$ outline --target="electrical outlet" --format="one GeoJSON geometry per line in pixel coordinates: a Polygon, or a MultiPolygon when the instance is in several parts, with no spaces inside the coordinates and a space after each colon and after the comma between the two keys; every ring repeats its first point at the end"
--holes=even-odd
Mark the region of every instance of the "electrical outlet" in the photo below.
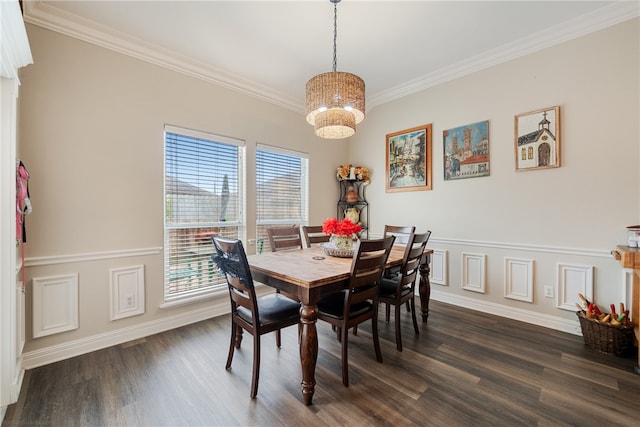
{"type": "Polygon", "coordinates": [[[128,307],[132,307],[134,304],[134,297],[130,295],[128,296],[127,297],[127,305],[128,307]]]}
{"type": "Polygon", "coordinates": [[[547,298],[553,298],[554,296],[554,291],[553,286],[545,286],[544,289],[544,296],[547,298]]]}

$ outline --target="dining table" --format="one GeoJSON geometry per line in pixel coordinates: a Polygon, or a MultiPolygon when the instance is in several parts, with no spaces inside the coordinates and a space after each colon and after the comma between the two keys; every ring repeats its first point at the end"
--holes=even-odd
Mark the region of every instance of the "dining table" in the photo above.
{"type": "MultiPolygon", "coordinates": [[[[315,370],[318,353],[318,339],[316,327],[318,310],[317,304],[321,297],[327,294],[345,289],[348,285],[352,258],[328,256],[321,246],[307,248],[249,255],[248,260],[253,280],[280,290],[288,296],[296,299],[301,303],[300,314],[301,329],[300,340],[300,356],[302,372],[301,389],[305,405],[311,405],[315,389],[315,370]]],[[[420,269],[419,294],[421,305],[422,321],[427,322],[429,311],[430,285],[429,278],[429,265],[430,255],[434,252],[430,249],[425,249],[420,269]]],[[[393,245],[387,261],[386,268],[396,267],[402,264],[405,249],[405,245],[393,245]]]]}

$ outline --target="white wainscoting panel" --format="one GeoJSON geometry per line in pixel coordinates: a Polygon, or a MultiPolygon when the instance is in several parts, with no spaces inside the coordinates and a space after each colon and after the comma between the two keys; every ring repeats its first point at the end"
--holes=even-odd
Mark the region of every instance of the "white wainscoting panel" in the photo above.
{"type": "Polygon", "coordinates": [[[504,294],[506,298],[518,300],[526,302],[533,303],[533,275],[534,261],[505,257],[504,294]]]}
{"type": "Polygon", "coordinates": [[[594,266],[572,265],[561,263],[557,263],[557,283],[558,295],[557,308],[576,312],[576,303],[581,302],[577,293],[582,293],[588,300],[593,300],[593,286],[594,266]]]}
{"type": "Polygon", "coordinates": [[[466,253],[462,252],[462,288],[474,292],[485,293],[486,271],[486,261],[487,257],[486,254],[476,254],[466,253]]]}
{"type": "Polygon", "coordinates": [[[144,274],[144,265],[110,269],[110,319],[114,320],[141,314],[145,313],[144,274]]]}
{"type": "Polygon", "coordinates": [[[68,275],[34,278],[32,279],[33,293],[33,337],[36,338],[71,330],[78,329],[78,273],[68,275]]]}
{"type": "Polygon", "coordinates": [[[442,250],[434,249],[430,257],[430,283],[439,285],[448,286],[448,250],[442,250]]]}

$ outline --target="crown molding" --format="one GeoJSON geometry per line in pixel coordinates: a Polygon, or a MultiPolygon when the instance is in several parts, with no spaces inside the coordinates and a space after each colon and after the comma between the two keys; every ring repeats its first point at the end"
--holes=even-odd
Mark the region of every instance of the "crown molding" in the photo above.
{"type": "MultiPolygon", "coordinates": [[[[187,57],[69,13],[39,1],[25,2],[24,20],[29,23],[169,69],[287,109],[295,112],[304,113],[304,107],[298,100],[276,92],[266,87],[230,74],[187,57]]],[[[636,1],[620,1],[538,33],[509,43],[461,62],[456,63],[384,91],[367,95],[367,110],[394,100],[417,93],[438,85],[585,35],[623,22],[640,16],[640,4],[636,1]]]]}
{"type": "Polygon", "coordinates": [[[304,113],[304,106],[300,105],[299,101],[273,91],[268,88],[230,74],[177,53],[149,43],[95,22],[64,11],[39,1],[25,2],[24,18],[25,22],[81,40],[161,67],[229,89],[233,91],[271,103],[292,111],[304,113]]]}
{"type": "Polygon", "coordinates": [[[367,97],[367,103],[370,108],[407,96],[423,91],[430,88],[532,53],[595,32],[640,16],[640,4],[636,1],[620,1],[590,13],[524,38],[519,39],[468,59],[443,68],[408,82],[367,97]]]}

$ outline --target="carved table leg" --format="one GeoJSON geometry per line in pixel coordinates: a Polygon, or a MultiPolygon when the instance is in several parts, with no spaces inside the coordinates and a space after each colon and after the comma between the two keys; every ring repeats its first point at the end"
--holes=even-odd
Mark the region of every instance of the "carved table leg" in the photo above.
{"type": "Polygon", "coordinates": [[[429,277],[430,270],[429,263],[429,256],[426,256],[420,267],[419,295],[421,304],[422,319],[423,323],[426,323],[428,319],[429,311],[430,291],[431,292],[429,277]]]}
{"type": "Polygon", "coordinates": [[[315,389],[315,370],[318,353],[318,340],[316,327],[317,317],[317,306],[302,305],[300,311],[300,316],[302,327],[300,346],[300,355],[302,370],[302,381],[301,385],[302,393],[305,405],[311,405],[315,389]]]}

